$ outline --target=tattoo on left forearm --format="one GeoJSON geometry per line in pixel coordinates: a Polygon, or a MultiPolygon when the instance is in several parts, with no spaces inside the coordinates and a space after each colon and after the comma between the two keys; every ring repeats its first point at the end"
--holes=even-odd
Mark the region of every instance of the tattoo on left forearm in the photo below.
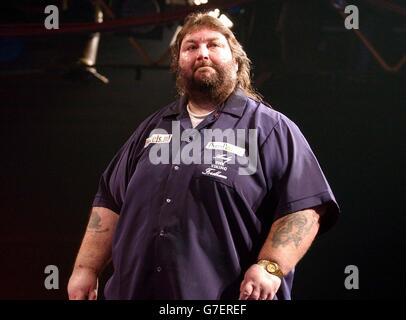
{"type": "Polygon", "coordinates": [[[91,215],[87,230],[88,231],[99,233],[107,232],[110,229],[108,228],[102,229],[101,220],[101,218],[98,212],[97,211],[93,211],[91,215]]]}
{"type": "Polygon", "coordinates": [[[281,219],[276,226],[276,229],[272,237],[272,245],[275,249],[280,246],[285,246],[290,243],[294,243],[295,247],[299,247],[300,244],[303,239],[309,232],[313,226],[316,221],[316,219],[312,217],[310,218],[302,213],[295,213],[287,216],[281,219]]]}

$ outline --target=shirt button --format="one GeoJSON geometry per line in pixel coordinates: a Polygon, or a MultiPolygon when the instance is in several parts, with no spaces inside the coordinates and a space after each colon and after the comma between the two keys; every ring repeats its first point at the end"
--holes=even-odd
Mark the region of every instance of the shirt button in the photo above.
{"type": "Polygon", "coordinates": [[[162,269],[159,265],[156,269],[157,272],[161,272],[162,269]]]}
{"type": "Polygon", "coordinates": [[[159,234],[162,238],[165,234],[164,230],[161,230],[159,234]]]}
{"type": "Polygon", "coordinates": [[[175,170],[179,170],[179,166],[175,165],[174,168],[175,170]]]}
{"type": "Polygon", "coordinates": [[[168,198],[166,200],[167,203],[170,203],[172,201],[170,200],[172,199],[168,198]]]}

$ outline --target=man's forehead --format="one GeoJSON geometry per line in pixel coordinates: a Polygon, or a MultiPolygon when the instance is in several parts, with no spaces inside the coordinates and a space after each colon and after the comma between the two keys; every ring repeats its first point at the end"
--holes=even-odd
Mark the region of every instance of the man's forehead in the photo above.
{"type": "Polygon", "coordinates": [[[202,41],[213,40],[215,39],[227,41],[227,40],[224,35],[220,32],[210,29],[204,28],[202,29],[193,30],[184,36],[183,42],[184,41],[202,41]]]}

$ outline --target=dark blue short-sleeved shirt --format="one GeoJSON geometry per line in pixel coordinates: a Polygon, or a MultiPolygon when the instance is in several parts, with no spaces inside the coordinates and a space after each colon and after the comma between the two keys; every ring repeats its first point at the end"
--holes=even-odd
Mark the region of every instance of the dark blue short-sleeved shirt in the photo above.
{"type": "MultiPolygon", "coordinates": [[[[153,114],[142,123],[119,151],[102,176],[93,205],[109,208],[120,215],[113,242],[113,259],[114,271],[105,288],[106,299],[238,299],[240,285],[247,268],[254,263],[274,221],[287,214],[329,202],[328,210],[323,217],[321,231],[327,230],[335,221],[339,211],[335,198],[312,150],[297,126],[284,115],[263,104],[249,98],[240,90],[236,90],[218,110],[210,115],[193,130],[183,97],[153,114]]],[[[292,272],[285,277],[277,294],[277,299],[290,299],[293,276],[292,272]]]]}

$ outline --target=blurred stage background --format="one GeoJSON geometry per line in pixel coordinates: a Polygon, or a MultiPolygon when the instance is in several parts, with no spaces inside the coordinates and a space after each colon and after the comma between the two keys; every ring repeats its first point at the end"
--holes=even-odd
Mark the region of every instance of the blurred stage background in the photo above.
{"type": "MultiPolygon", "coordinates": [[[[169,73],[167,49],[175,31],[187,11],[203,9],[186,1],[88,0],[46,1],[20,0],[0,3],[0,65],[1,177],[0,270],[2,275],[0,299],[67,299],[66,287],[87,221],[91,203],[101,174],[115,153],[144,118],[173,100],[175,96],[173,76],[169,73]],[[43,9],[51,3],[59,7],[60,27],[58,32],[48,31],[42,26],[46,16],[43,9]],[[60,275],[59,290],[46,290],[44,285],[46,265],[57,265],[60,275]],[[100,25],[107,27],[98,35],[92,34],[97,11],[100,25]],[[95,66],[86,65],[86,61],[94,62],[95,66]]],[[[405,195],[406,71],[405,65],[406,1],[361,0],[357,1],[300,0],[274,1],[209,1],[206,6],[220,9],[234,24],[233,29],[252,60],[255,85],[275,109],[289,116],[302,130],[315,152],[342,209],[342,215],[337,225],[318,240],[298,266],[293,293],[294,299],[370,299],[404,297],[406,283],[401,261],[405,251],[404,231],[406,210],[402,200],[405,195]],[[351,3],[359,8],[360,33],[372,44],[368,49],[354,31],[345,29],[341,9],[351,3]],[[344,270],[347,265],[357,265],[360,273],[360,289],[346,291],[344,270]]],[[[110,270],[102,278],[102,286],[110,270]]]]}

